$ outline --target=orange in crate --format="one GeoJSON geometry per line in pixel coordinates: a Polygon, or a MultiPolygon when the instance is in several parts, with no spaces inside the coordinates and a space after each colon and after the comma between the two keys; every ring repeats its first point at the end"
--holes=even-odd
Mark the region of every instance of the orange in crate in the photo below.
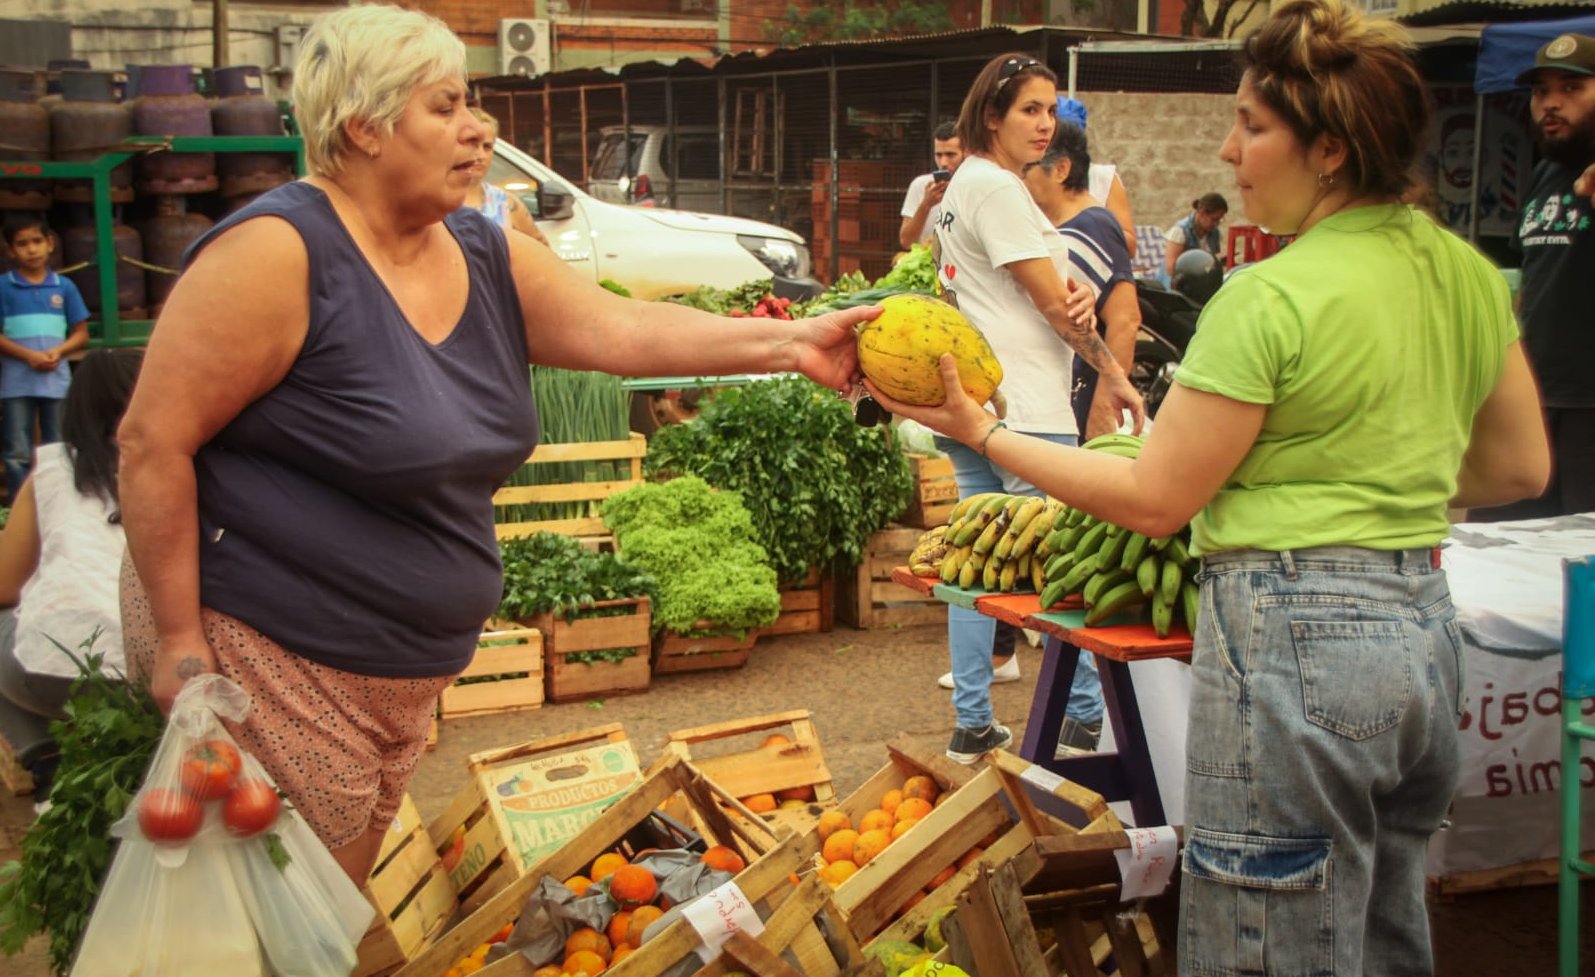
{"type": "Polygon", "coordinates": [[[635,908],[651,902],[658,893],[657,881],[649,870],[640,866],[626,864],[615,869],[610,878],[610,893],[613,900],[623,908],[635,908]]]}
{"type": "Polygon", "coordinates": [[[734,874],[743,870],[746,866],[745,860],[733,850],[726,846],[720,845],[709,848],[701,857],[703,863],[716,870],[734,874]]]}

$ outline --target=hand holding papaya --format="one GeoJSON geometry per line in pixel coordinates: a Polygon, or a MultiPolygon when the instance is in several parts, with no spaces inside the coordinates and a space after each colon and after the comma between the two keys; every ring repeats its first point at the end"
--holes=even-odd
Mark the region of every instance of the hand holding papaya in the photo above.
{"type": "Polygon", "coordinates": [[[938,360],[938,371],[945,393],[942,403],[938,405],[915,405],[892,398],[866,376],[864,383],[873,398],[895,415],[909,418],[978,450],[979,442],[999,419],[968,395],[961,381],[957,361],[951,353],[945,353],[938,360]]]}

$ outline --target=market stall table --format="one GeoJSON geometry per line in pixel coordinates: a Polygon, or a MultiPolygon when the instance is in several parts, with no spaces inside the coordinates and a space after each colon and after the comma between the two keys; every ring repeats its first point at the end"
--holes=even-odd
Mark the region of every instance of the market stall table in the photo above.
{"type": "Polygon", "coordinates": [[[1132,662],[1165,659],[1188,663],[1193,642],[1183,627],[1160,639],[1150,625],[1132,622],[1086,627],[1079,607],[1043,612],[1034,593],[993,594],[947,586],[934,579],[915,577],[906,566],[893,570],[893,580],[918,592],[983,613],[999,621],[1041,632],[1046,638],[1043,663],[1020,749],[1020,756],[1101,794],[1110,801],[1128,801],[1136,825],[1150,826],[1168,823],[1130,666],[1132,662]],[[1066,757],[1054,756],[1080,651],[1097,655],[1108,722],[1117,751],[1066,757]]]}

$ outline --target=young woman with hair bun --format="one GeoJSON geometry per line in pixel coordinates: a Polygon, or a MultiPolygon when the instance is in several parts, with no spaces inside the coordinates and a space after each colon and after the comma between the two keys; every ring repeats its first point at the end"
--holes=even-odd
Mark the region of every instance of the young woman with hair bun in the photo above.
{"type": "Polygon", "coordinates": [[[1293,0],[1280,6],[1245,44],[1234,124],[1219,153],[1233,168],[1243,211],[1251,221],[1297,239],[1285,250],[1234,275],[1206,305],[1193,343],[1138,460],[1048,444],[1004,428],[961,393],[950,356],[942,364],[949,399],[938,409],[882,404],[967,444],[984,444],[991,460],[1072,506],[1153,537],[1191,523],[1202,596],[1192,661],[1179,962],[1182,974],[1429,974],[1433,966],[1424,896],[1426,843],[1441,823],[1458,782],[1461,642],[1438,547],[1448,534],[1446,507],[1485,505],[1539,494],[1550,465],[1537,394],[1519,342],[1505,280],[1474,248],[1400,201],[1429,122],[1424,87],[1405,31],[1334,0],[1293,0]]]}

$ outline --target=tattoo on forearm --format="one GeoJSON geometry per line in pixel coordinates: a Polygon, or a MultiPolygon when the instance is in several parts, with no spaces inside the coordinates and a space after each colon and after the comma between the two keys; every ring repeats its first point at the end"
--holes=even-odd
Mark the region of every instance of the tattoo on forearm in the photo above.
{"type": "Polygon", "coordinates": [[[210,670],[197,657],[189,656],[180,660],[176,667],[176,675],[181,679],[186,680],[210,670]]]}
{"type": "Polygon", "coordinates": [[[1099,373],[1104,375],[1123,371],[1104,341],[1094,328],[1077,324],[1071,323],[1064,337],[1085,362],[1099,373]]]}

